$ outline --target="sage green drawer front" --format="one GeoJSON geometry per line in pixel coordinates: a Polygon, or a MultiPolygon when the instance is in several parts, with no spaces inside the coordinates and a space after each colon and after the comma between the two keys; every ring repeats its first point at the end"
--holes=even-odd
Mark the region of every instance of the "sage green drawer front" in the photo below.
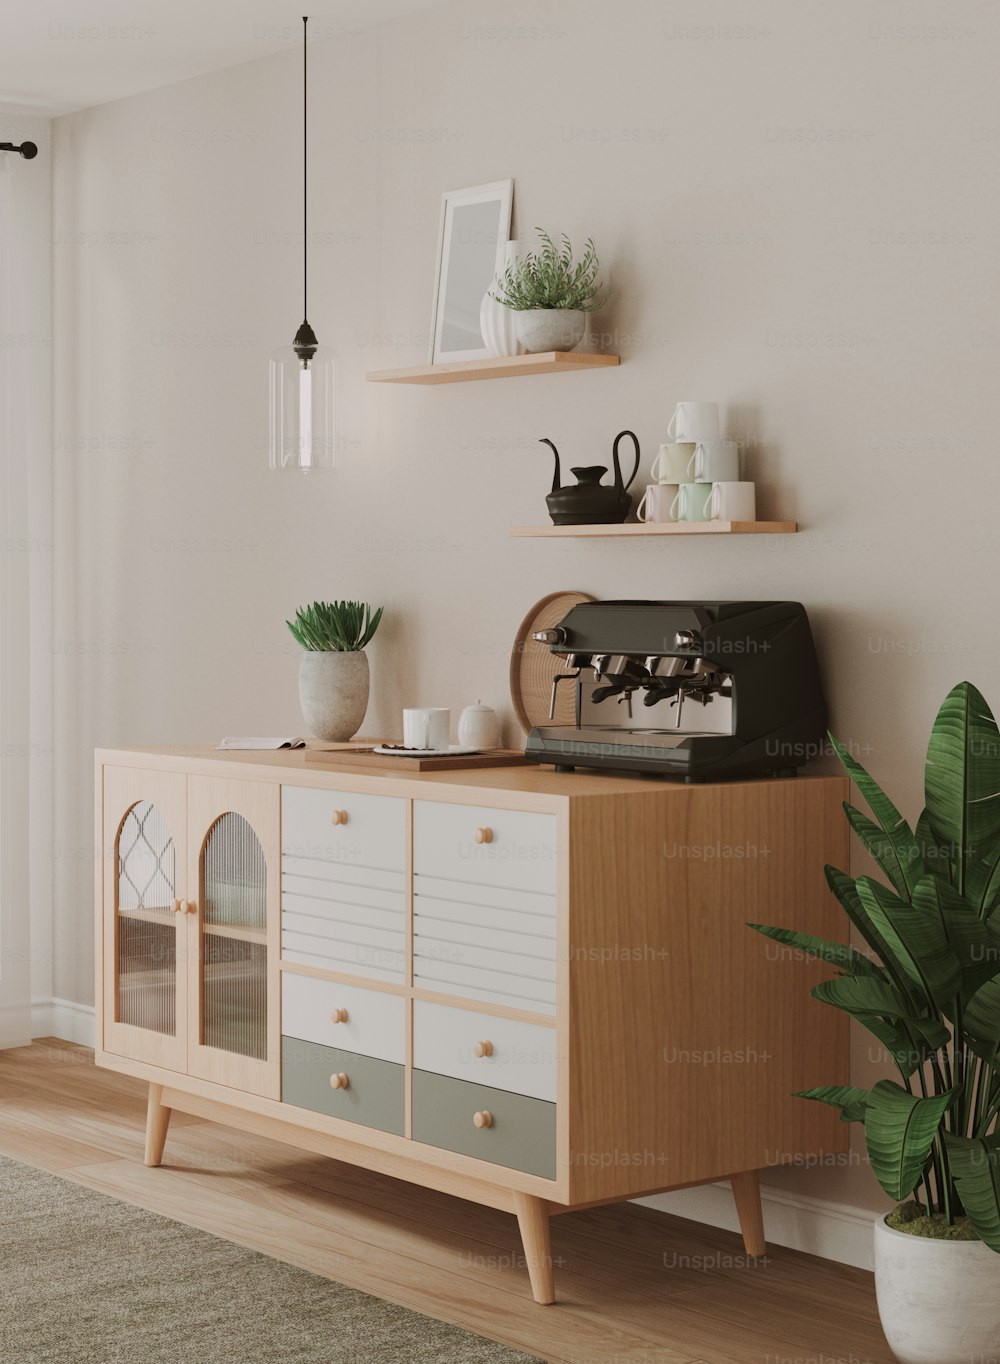
{"type": "Polygon", "coordinates": [[[404,1134],[405,1069],[402,1065],[286,1036],[282,1038],[282,1102],[398,1135],[404,1134]],[[347,1075],[347,1087],[333,1088],[330,1081],[334,1075],[347,1075]]]}
{"type": "Polygon", "coordinates": [[[556,1174],[556,1104],[425,1071],[413,1070],[412,1137],[416,1141],[553,1180],[556,1174]],[[490,1126],[476,1126],[475,1116],[489,1114],[490,1126]]]}

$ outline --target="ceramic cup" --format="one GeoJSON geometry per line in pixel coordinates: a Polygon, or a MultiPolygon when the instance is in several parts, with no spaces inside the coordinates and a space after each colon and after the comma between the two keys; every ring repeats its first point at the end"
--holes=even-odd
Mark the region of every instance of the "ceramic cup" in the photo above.
{"type": "Polygon", "coordinates": [[[687,466],[696,449],[696,444],[692,442],[662,444],[654,460],[651,471],[651,478],[659,483],[676,485],[688,480],[687,466]]]}
{"type": "Polygon", "coordinates": [[[704,504],[705,520],[738,521],[752,521],[756,520],[755,487],[754,482],[736,481],[715,481],[711,487],[711,491],[704,504]]]}
{"type": "Polygon", "coordinates": [[[730,482],[739,480],[739,454],[737,442],[730,440],[717,439],[703,441],[697,444],[689,462],[686,474],[686,481],[705,482],[730,482]]]}
{"type": "Polygon", "coordinates": [[[450,733],[450,711],[446,708],[408,708],[403,710],[403,743],[406,748],[443,750],[448,748],[450,733]]]}
{"type": "Polygon", "coordinates": [[[678,403],[667,429],[668,440],[679,442],[697,442],[718,439],[720,432],[718,403],[710,402],[685,401],[678,403]]]}
{"type": "Polygon", "coordinates": [[[670,513],[671,504],[678,492],[678,484],[656,483],[647,486],[637,509],[637,517],[640,522],[666,522],[673,519],[670,513]]]}
{"type": "Polygon", "coordinates": [[[713,484],[685,482],[680,484],[670,507],[670,519],[688,522],[700,522],[708,519],[707,510],[713,484]]]}

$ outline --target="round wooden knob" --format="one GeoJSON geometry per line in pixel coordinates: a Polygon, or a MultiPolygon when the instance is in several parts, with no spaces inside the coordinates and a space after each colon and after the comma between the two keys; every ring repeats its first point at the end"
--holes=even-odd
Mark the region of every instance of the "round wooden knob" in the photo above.
{"type": "Polygon", "coordinates": [[[174,899],[172,907],[174,913],[180,913],[182,909],[182,901],[179,899],[174,899]]]}
{"type": "Polygon", "coordinates": [[[477,1129],[490,1128],[493,1123],[493,1119],[492,1114],[487,1110],[475,1112],[473,1120],[474,1124],[477,1129]]]}
{"type": "Polygon", "coordinates": [[[336,1008],[331,1011],[330,1019],[331,1023],[336,1024],[344,1023],[348,1021],[348,1011],[344,1008],[336,1008]]]}
{"type": "Polygon", "coordinates": [[[194,903],[183,898],[179,903],[179,913],[192,913],[195,911],[195,907],[194,903]]]}
{"type": "Polygon", "coordinates": [[[347,1074],[341,1072],[331,1075],[330,1080],[330,1086],[334,1089],[346,1089],[350,1083],[347,1074]]]}
{"type": "Polygon", "coordinates": [[[494,1050],[492,1042],[488,1041],[479,1041],[474,1044],[473,1050],[476,1057],[480,1058],[489,1057],[493,1055],[494,1050]]]}
{"type": "Polygon", "coordinates": [[[336,826],[346,825],[349,821],[349,816],[347,810],[337,809],[332,812],[331,817],[331,823],[336,826]]]}
{"type": "Polygon", "coordinates": [[[493,842],[494,835],[492,829],[488,827],[477,828],[474,835],[474,841],[478,844],[489,844],[493,842]]]}

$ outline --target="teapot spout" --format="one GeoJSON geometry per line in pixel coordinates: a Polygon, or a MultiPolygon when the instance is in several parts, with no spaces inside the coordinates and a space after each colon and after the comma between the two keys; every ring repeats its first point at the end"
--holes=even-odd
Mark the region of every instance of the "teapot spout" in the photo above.
{"type": "Polygon", "coordinates": [[[540,438],[540,443],[546,443],[551,449],[554,456],[554,472],[551,493],[558,492],[561,488],[561,481],[560,458],[559,453],[554,443],[547,438],[540,438]]]}

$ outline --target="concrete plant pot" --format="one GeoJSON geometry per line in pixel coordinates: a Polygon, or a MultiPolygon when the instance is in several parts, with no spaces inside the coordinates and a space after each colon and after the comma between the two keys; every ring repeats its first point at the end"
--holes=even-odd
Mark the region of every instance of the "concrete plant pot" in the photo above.
{"type": "Polygon", "coordinates": [[[882,1214],[875,1220],[875,1281],[880,1318],[888,1343],[900,1364],[968,1364],[1000,1357],[1000,1256],[980,1241],[944,1241],[910,1235],[888,1227],[882,1214]]]}
{"type": "Polygon", "coordinates": [[[363,650],[351,652],[304,651],[300,661],[299,678],[300,705],[307,729],[317,738],[329,741],[347,741],[357,733],[363,722],[369,701],[370,677],[367,654],[363,650]]]}
{"type": "Polygon", "coordinates": [[[552,351],[572,351],[584,337],[586,327],[586,313],[581,310],[565,309],[530,309],[517,311],[515,324],[517,339],[528,353],[538,353],[552,351]]]}

